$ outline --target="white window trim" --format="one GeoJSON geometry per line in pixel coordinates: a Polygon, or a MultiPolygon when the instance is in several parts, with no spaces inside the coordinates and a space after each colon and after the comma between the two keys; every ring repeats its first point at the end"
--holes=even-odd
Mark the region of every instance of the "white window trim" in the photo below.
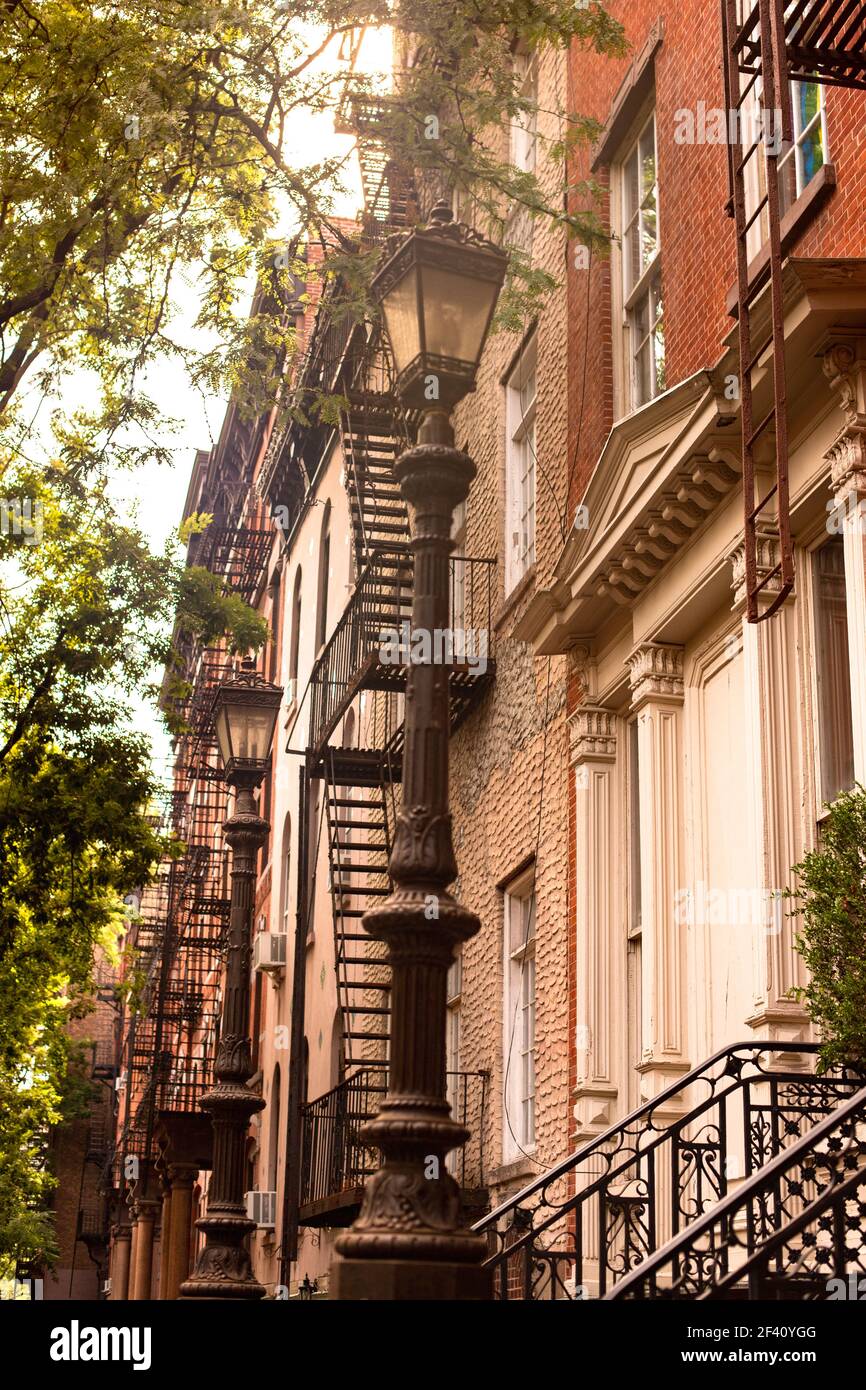
{"type": "Polygon", "coordinates": [[[506,382],[505,501],[505,595],[509,595],[535,562],[537,530],[537,437],[535,432],[537,392],[537,339],[533,337],[521,353],[506,382]],[[525,556],[520,554],[520,538],[522,518],[523,462],[523,443],[530,440],[532,500],[532,537],[525,556]],[[521,397],[522,389],[531,375],[535,377],[535,390],[528,409],[524,412],[521,397]]]}
{"type": "Polygon", "coordinates": [[[612,323],[614,327],[613,376],[615,420],[622,420],[642,407],[637,404],[636,383],[634,379],[634,358],[631,350],[632,334],[630,315],[635,306],[648,291],[652,280],[659,273],[663,241],[658,172],[658,128],[655,95],[654,91],[623,140],[618,154],[610,169],[610,221],[615,234],[612,245],[612,323]],[[625,167],[650,120],[655,120],[657,251],[653,259],[629,293],[625,291],[625,167]]]}
{"type": "Polygon", "coordinates": [[[532,1132],[529,1138],[524,1130],[524,1079],[521,1028],[525,1007],[524,991],[529,977],[526,966],[531,962],[534,970],[536,939],[535,869],[533,865],[506,887],[504,898],[503,927],[503,1091],[502,1140],[503,1163],[513,1162],[525,1154],[532,1154],[536,1146],[536,1104],[535,1065],[537,1042],[535,1015],[537,1000],[533,984],[531,1005],[533,1020],[531,1048],[533,1078],[532,1093],[532,1132]],[[514,951],[510,950],[511,903],[531,901],[531,930],[527,940],[514,951]]]}

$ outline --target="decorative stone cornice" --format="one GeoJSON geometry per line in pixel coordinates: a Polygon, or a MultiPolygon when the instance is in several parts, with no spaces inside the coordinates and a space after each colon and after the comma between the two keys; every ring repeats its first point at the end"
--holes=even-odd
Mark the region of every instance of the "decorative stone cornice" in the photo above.
{"type": "Polygon", "coordinates": [[[615,715],[607,709],[590,705],[582,705],[569,717],[571,765],[578,766],[590,762],[614,762],[616,755],[615,715]]]}
{"type": "MultiPolygon", "coordinates": [[[[779,565],[780,553],[778,532],[773,526],[759,522],[756,527],[757,578],[760,583],[779,565]]],[[[745,609],[747,597],[746,589],[745,544],[742,540],[729,555],[732,568],[732,588],[734,593],[733,612],[745,609]]],[[[761,607],[769,606],[775,599],[781,589],[781,574],[776,574],[765,583],[758,593],[758,602],[761,607]]]]}
{"type": "Polygon", "coordinates": [[[595,592],[600,597],[608,596],[621,605],[629,605],[682,547],[692,533],[700,527],[738,480],[739,475],[725,460],[708,458],[691,461],[685,471],[677,478],[675,488],[661,496],[658,506],[648,513],[642,525],[621,548],[614,562],[607,569],[595,592]]]}
{"type": "Polygon", "coordinates": [[[677,645],[646,642],[636,647],[628,658],[632,696],[632,708],[636,709],[651,700],[680,703],[684,699],[683,648],[677,645]]]}

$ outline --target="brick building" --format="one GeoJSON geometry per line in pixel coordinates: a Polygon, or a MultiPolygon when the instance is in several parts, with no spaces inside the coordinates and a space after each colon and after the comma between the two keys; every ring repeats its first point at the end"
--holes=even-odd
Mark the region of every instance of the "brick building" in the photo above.
{"type": "MultiPolygon", "coordinates": [[[[814,1076],[815,1040],[793,990],[804,981],[793,929],[778,896],[818,838],[825,804],[866,774],[866,276],[862,209],[864,95],[857,62],[835,54],[845,86],[817,86],[799,50],[821,28],[790,29],[790,138],[772,159],[748,135],[770,80],[755,10],[613,2],[610,11],[626,25],[630,55],[621,62],[549,48],[515,56],[536,116],[501,133],[517,167],[532,168],[555,189],[548,147],[564,137],[561,112],[576,105],[602,125],[594,150],[577,154],[575,184],[591,174],[607,190],[603,210],[613,235],[604,257],[514,212],[507,233],[561,284],[535,319],[487,343],[476,392],[455,411],[456,438],[478,467],[468,505],[456,519],[452,560],[452,626],[476,635],[451,677],[453,817],[461,899],[484,926],[453,965],[448,1004],[448,1074],[453,1107],[473,1136],[452,1159],[468,1217],[488,1233],[496,1292],[503,1297],[574,1297],[670,1285],[697,1229],[716,1242],[769,1223],[743,1256],[766,1292],[763,1263],[771,1236],[782,1273],[803,1297],[832,1266],[822,1254],[786,1275],[810,1212],[781,1205],[767,1218],[767,1166],[794,1192],[811,1149],[857,1130],[864,1098],[843,1078],[814,1076]],[[744,466],[770,501],[744,525],[744,466]],[[752,332],[752,361],[746,370],[737,326],[752,332]]],[[[306,352],[283,389],[337,392],[346,403],[336,424],[308,423],[278,406],[248,437],[231,411],[215,454],[202,462],[189,510],[224,501],[227,525],[266,537],[258,548],[236,531],[208,562],[235,584],[233,563],[245,543],[257,559],[243,593],[270,618],[273,637],[259,668],[285,689],[272,761],[260,800],[271,823],[256,893],[252,1021],[263,1107],[247,1148],[255,1275],[275,1298],[313,1282],[325,1293],[338,1232],[353,1219],[375,1157],[357,1141],[359,1124],[385,1091],[388,1058],[388,973],[377,947],[362,934],[363,907],[387,892],[387,856],[400,797],[405,670],[382,657],[382,631],[401,628],[411,595],[408,518],[389,463],[412,436],[418,421],[396,401],[387,345],[374,324],[356,324],[331,311],[335,286],[306,312],[306,352]]],[[[162,1187],[147,1190],[151,1247],[161,1217],[174,1249],[189,1264],[190,1202],[179,1206],[183,1251],[176,1235],[173,1171],[205,1198],[210,1159],[190,1104],[181,1117],[160,1090],[142,1158],[162,1187]]],[[[411,188],[390,167],[370,108],[353,113],[365,182],[366,213],[355,234],[370,246],[445,190],[411,188]]],[[[223,888],[206,894],[190,880],[186,922],[206,896],[218,924],[223,888]]],[[[131,1297],[177,1288],[142,1268],[131,1297]]],[[[204,1084],[213,1047],[205,1029],[193,1043],[204,1084]]],[[[224,872],[221,846],[204,840],[205,874],[224,872]]],[[[194,805],[196,779],[187,770],[176,799],[194,805]]],[[[700,1278],[735,1278],[727,1256],[700,1278]]],[[[832,1193],[808,1190],[825,1215],[832,1193]]]]}

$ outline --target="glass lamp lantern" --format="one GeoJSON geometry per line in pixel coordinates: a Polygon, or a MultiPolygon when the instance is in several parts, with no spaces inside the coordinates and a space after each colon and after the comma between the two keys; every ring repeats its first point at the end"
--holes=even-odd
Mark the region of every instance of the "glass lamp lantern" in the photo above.
{"type": "Polygon", "coordinates": [[[453,222],[450,206],[442,201],[433,208],[427,227],[415,228],[379,270],[373,280],[372,292],[380,304],[397,374],[395,391],[407,406],[422,409],[451,408],[474,388],[478,365],[507,268],[507,253],[466,225],[453,222]]]}
{"type": "Polygon", "coordinates": [[[268,682],[256,672],[251,659],[245,659],[239,672],[230,680],[219,686],[214,699],[213,716],[218,746],[227,781],[238,783],[245,781],[255,785],[267,769],[277,717],[283,694],[282,689],[268,682]]]}

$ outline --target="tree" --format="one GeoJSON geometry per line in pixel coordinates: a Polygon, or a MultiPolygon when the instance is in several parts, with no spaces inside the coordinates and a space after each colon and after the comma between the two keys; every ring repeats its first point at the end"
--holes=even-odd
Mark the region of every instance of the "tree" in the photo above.
{"type": "MultiPolygon", "coordinates": [[[[28,417],[14,407],[27,380],[38,393],[56,392],[71,367],[89,366],[103,388],[99,409],[57,421],[66,465],[85,472],[117,450],[148,452],[160,411],[142,388],[142,373],[156,355],[180,358],[192,380],[216,389],[241,387],[254,411],[273,401],[280,366],[295,348],[294,319],[279,312],[307,268],[297,260],[299,234],[320,236],[332,248],[323,275],[342,268],[350,280],[369,273],[370,265],[331,214],[345,183],[346,154],[316,155],[301,165],[290,154],[297,118],[371,100],[382,86],[356,70],[357,37],[365,26],[394,26],[399,51],[411,48],[414,60],[393,99],[375,104],[378,133],[399,165],[440,175],[472,198],[495,221],[515,199],[587,238],[603,235],[597,218],[563,212],[563,199],[506,162],[498,135],[529,106],[512,59],[513,43],[568,45],[573,39],[610,53],[624,52],[622,29],[599,4],[565,0],[456,0],[436,7],[418,0],[226,0],[110,0],[6,0],[0,19],[0,414],[19,449],[28,434],[28,417]],[[218,344],[205,350],[186,348],[171,336],[180,273],[197,276],[201,327],[214,331],[218,344]],[[251,276],[267,291],[251,318],[242,310],[251,276]]],[[[563,112],[556,158],[595,127],[574,113],[563,112]]]]}
{"type": "Polygon", "coordinates": [[[788,895],[797,903],[795,915],[802,919],[802,929],[796,943],[810,972],[809,984],[798,992],[821,1036],[820,1060],[823,1071],[842,1064],[866,1071],[866,789],[857,786],[834,801],[822,826],[821,844],[793,868],[799,878],[799,888],[788,895]]]}
{"type": "Polygon", "coordinates": [[[196,571],[184,570],[176,543],[162,557],[150,554],[143,536],[111,514],[104,489],[93,492],[33,473],[12,475],[23,494],[34,499],[27,530],[0,538],[0,1258],[51,1258],[51,1239],[37,1211],[51,1184],[46,1145],[49,1127],[63,1118],[76,1085],[73,1044],[66,1028],[72,1018],[88,1013],[94,950],[116,954],[125,919],[124,896],[147,881],[166,846],[147,816],[156,789],[146,739],[129,731],[128,702],[168,657],[168,619],[177,611],[177,624],[214,641],[225,635],[247,648],[260,646],[268,630],[260,617],[211,582],[195,585],[196,571]]]}

